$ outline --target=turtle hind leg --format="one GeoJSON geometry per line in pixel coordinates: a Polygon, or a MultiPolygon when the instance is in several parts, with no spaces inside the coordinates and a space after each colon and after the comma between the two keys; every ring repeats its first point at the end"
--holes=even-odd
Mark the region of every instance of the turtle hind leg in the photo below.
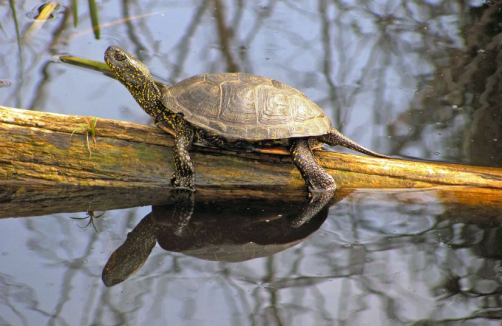
{"type": "MultiPolygon", "coordinates": [[[[306,183],[309,191],[311,193],[326,191],[332,191],[336,189],[336,185],[334,179],[322,168],[316,162],[309,143],[309,139],[305,138],[301,138],[294,141],[290,149],[294,165],[297,167],[306,183]]],[[[313,137],[312,141],[316,141],[313,137]]]]}
{"type": "Polygon", "coordinates": [[[175,141],[174,152],[175,170],[171,179],[171,184],[176,188],[191,190],[195,189],[194,188],[193,176],[194,172],[193,162],[191,160],[189,152],[193,142],[195,132],[186,122],[181,116],[177,116],[174,126],[175,126],[175,141]]]}
{"type": "Polygon", "coordinates": [[[331,146],[335,146],[340,145],[358,152],[368,155],[381,158],[389,158],[388,156],[374,152],[360,145],[354,141],[339,132],[335,129],[331,129],[327,134],[320,136],[316,137],[318,140],[331,146]]]}
{"type": "Polygon", "coordinates": [[[290,226],[294,228],[300,227],[311,220],[314,217],[324,208],[325,208],[330,201],[336,191],[332,190],[328,191],[312,193],[312,195],[308,203],[307,203],[300,209],[298,214],[291,220],[288,221],[290,226]]]}

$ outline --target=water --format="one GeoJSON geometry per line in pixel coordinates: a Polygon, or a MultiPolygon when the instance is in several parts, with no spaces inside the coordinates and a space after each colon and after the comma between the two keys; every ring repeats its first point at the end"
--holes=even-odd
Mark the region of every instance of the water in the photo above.
{"type": "MultiPolygon", "coordinates": [[[[351,323],[359,324],[406,325],[424,319],[438,322],[470,320],[491,324],[489,319],[501,316],[498,301],[501,275],[499,218],[502,206],[481,203],[475,207],[459,199],[466,190],[391,191],[360,190],[336,199],[340,201],[299,229],[288,228],[287,215],[297,210],[283,202],[274,204],[265,200],[261,207],[257,201],[224,199],[214,202],[197,202],[186,234],[177,240],[170,230],[170,208],[160,209],[155,233],[160,245],[155,246],[138,272],[120,284],[107,288],[101,281],[102,270],[110,256],[126,239],[126,233],[152,212],[149,207],[110,211],[95,220],[97,232],[91,227],[83,228],[85,221],[71,219],[85,214],[58,214],[40,217],[2,220],[2,317],[6,324],[143,324],[163,321],[174,324],[223,325],[273,324],[324,325],[351,323]]],[[[138,253],[144,242],[136,239],[133,247],[138,253]]]]}
{"type": "MultiPolygon", "coordinates": [[[[126,241],[126,235],[153,210],[150,206],[109,211],[94,220],[97,232],[85,221],[70,218],[87,216],[85,196],[75,206],[68,198],[66,211],[49,211],[43,201],[34,213],[0,220],[0,325],[137,325],[146,324],[199,325],[499,325],[501,316],[500,292],[502,275],[500,237],[501,196],[497,191],[460,189],[400,190],[353,189],[339,192],[331,205],[307,224],[308,232],[290,228],[288,216],[300,210],[301,194],[274,204],[261,198],[249,201],[223,196],[218,200],[206,201],[196,198],[194,214],[183,234],[195,234],[191,249],[181,248],[173,233],[168,233],[172,246],[160,240],[137,272],[116,286],[106,287],[101,280],[103,269],[113,252],[126,241]],[[278,231],[287,241],[271,235],[278,231]]],[[[244,71],[278,79],[299,89],[324,108],[339,130],[363,145],[380,153],[476,165],[499,166],[501,161],[500,141],[499,76],[500,5],[481,1],[371,1],[186,1],[98,2],[99,21],[104,27],[96,40],[85,3],[79,3],[77,27],[69,7],[62,6],[38,31],[30,32],[37,1],[0,3],[0,105],[34,110],[92,116],[149,124],[153,123],[120,84],[98,73],[62,64],[52,57],[66,53],[100,61],[108,45],[118,45],[140,57],[160,79],[171,83],[202,72],[244,71]]],[[[11,217],[27,203],[14,203],[12,189],[0,190],[0,217],[11,217]]],[[[159,222],[159,230],[172,224],[159,222]]]]}

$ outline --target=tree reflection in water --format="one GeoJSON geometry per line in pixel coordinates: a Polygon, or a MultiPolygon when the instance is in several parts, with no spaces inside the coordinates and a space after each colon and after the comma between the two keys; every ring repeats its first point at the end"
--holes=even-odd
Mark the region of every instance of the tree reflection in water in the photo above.
{"type": "MultiPolygon", "coordinates": [[[[3,71],[0,104],[45,111],[97,116],[146,123],[145,115],[119,85],[104,77],[54,63],[50,58],[54,53],[68,53],[96,59],[111,44],[124,46],[152,68],[156,74],[172,82],[203,72],[244,71],[275,78],[298,88],[326,110],[336,127],[357,142],[382,153],[476,164],[499,166],[502,158],[500,106],[501,82],[501,1],[420,0],[360,1],[277,1],[187,0],[103,2],[99,5],[102,22],[112,22],[103,31],[103,40],[93,40],[87,23],[73,26],[70,9],[47,22],[30,44],[16,43],[33,22],[25,15],[38,5],[30,1],[11,1],[1,14],[4,44],[0,49],[3,71]]],[[[390,192],[357,191],[330,209],[329,216],[314,235],[279,254],[238,263],[212,262],[154,248],[146,264],[133,278],[114,287],[105,289],[98,277],[105,262],[130,228],[145,212],[140,209],[108,213],[96,222],[101,233],[86,233],[65,215],[1,220],[0,323],[17,325],[42,324],[97,325],[153,324],[202,325],[500,325],[502,277],[500,215],[500,195],[476,190],[469,204],[458,205],[462,190],[447,196],[442,191],[390,192]]],[[[187,223],[187,235],[198,227],[197,216],[187,223]]],[[[81,17],[90,17],[83,6],[79,7],[81,17]]]]}

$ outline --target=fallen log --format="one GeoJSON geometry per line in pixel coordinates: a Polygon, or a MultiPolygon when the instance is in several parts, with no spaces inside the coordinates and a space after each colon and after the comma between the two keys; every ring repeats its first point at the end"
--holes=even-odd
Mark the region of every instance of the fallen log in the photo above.
{"type": "MultiPolygon", "coordinates": [[[[95,130],[96,145],[87,135],[88,130],[84,129],[94,118],[23,110],[0,106],[0,185],[92,186],[126,188],[169,188],[169,178],[172,173],[173,159],[172,152],[173,138],[156,127],[98,118],[95,130]]],[[[447,185],[502,189],[502,169],[451,164],[375,158],[366,156],[330,152],[322,149],[314,152],[319,162],[335,179],[339,187],[352,188],[420,188],[447,185]]],[[[197,147],[193,151],[196,173],[195,181],[196,187],[239,187],[278,186],[295,189],[304,189],[304,182],[288,156],[255,153],[197,147]]]]}
{"type": "MultiPolygon", "coordinates": [[[[0,217],[41,215],[59,212],[70,212],[90,210],[103,210],[146,205],[161,205],[169,201],[171,187],[169,181],[173,166],[172,137],[156,127],[112,120],[23,110],[0,106],[0,204],[0,217]],[[87,136],[89,123],[96,121],[95,132],[96,143],[87,136]]],[[[385,159],[315,150],[320,164],[335,178],[339,188],[423,188],[436,187],[449,189],[447,193],[453,193],[455,200],[466,204],[473,199],[476,203],[499,202],[502,195],[502,169],[440,163],[421,162],[396,159],[385,159]],[[471,187],[468,192],[456,191],[463,187],[471,187]]],[[[293,165],[289,156],[254,153],[196,147],[193,151],[196,173],[195,181],[198,199],[215,200],[232,197],[301,200],[305,200],[305,187],[300,175],[293,165]]]]}

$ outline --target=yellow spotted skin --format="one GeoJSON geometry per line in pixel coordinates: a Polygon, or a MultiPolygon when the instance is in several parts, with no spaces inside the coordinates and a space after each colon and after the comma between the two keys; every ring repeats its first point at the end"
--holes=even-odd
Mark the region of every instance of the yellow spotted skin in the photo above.
{"type": "Polygon", "coordinates": [[[194,169],[193,164],[190,158],[189,151],[192,145],[194,137],[194,131],[186,122],[181,114],[175,115],[173,123],[175,132],[175,149],[174,147],[175,155],[174,154],[175,162],[175,172],[172,177],[171,182],[174,187],[184,189],[194,189],[193,180],[194,169]]]}
{"type": "Polygon", "coordinates": [[[193,179],[194,171],[193,163],[190,158],[189,151],[193,143],[195,132],[193,128],[184,120],[182,114],[177,114],[165,108],[160,101],[161,94],[153,79],[147,67],[138,60],[126,52],[116,47],[109,47],[105,53],[105,60],[118,80],[126,87],[146,113],[155,118],[156,123],[161,123],[166,125],[175,132],[175,145],[174,149],[175,167],[175,171],[171,179],[171,184],[176,188],[194,190],[194,183],[193,179]]]}
{"type": "Polygon", "coordinates": [[[331,127],[331,123],[319,107],[298,90],[272,79],[243,73],[204,74],[191,77],[172,86],[157,87],[147,67],[135,57],[118,47],[112,46],[105,51],[105,60],[116,77],[129,91],[146,113],[155,118],[156,125],[165,126],[174,133],[175,139],[174,157],[175,171],[170,182],[177,188],[194,190],[194,168],[189,152],[194,141],[201,144],[225,148],[256,149],[256,145],[273,146],[289,146],[294,165],[298,168],[311,194],[337,189],[334,180],[315,161],[312,150],[319,142],[334,146],[341,145],[371,156],[387,158],[387,156],[376,153],[365,148],[346,137],[331,127]]]}

